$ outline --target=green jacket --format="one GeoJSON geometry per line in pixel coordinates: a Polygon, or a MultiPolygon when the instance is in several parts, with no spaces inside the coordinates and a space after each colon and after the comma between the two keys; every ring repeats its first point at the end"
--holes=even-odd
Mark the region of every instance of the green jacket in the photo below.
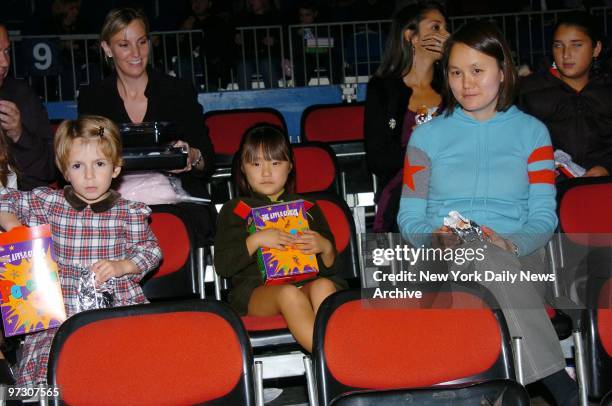
{"type": "MultiPolygon", "coordinates": [[[[235,208],[241,200],[251,207],[260,207],[275,203],[265,196],[254,193],[250,196],[235,198],[224,204],[218,217],[217,232],[215,239],[215,255],[214,260],[216,271],[220,276],[231,279],[232,287],[229,296],[229,303],[241,314],[246,314],[249,300],[253,290],[264,283],[256,259],[256,254],[250,256],[247,251],[246,240],[249,235],[246,220],[234,213],[235,208]]],[[[334,245],[334,237],[319,207],[315,205],[308,211],[309,228],[319,233],[334,245]]],[[[334,276],[338,270],[342,268],[341,260],[337,257],[333,265],[329,268],[325,266],[318,254],[319,277],[325,277],[333,281],[339,290],[347,287],[346,282],[334,276]]],[[[296,194],[282,193],[277,202],[298,200],[304,198],[296,194]]]]}

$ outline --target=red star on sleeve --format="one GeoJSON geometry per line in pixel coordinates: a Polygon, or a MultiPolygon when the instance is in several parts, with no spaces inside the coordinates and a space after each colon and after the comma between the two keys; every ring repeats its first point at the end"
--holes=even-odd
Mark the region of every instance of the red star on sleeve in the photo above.
{"type": "Polygon", "coordinates": [[[425,166],[411,165],[408,158],[405,159],[403,178],[403,183],[409,188],[413,191],[415,191],[415,188],[413,175],[427,168],[425,166]]]}

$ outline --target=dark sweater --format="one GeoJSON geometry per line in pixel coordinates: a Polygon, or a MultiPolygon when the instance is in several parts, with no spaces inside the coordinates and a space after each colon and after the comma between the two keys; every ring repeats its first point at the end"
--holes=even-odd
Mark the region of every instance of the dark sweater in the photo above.
{"type": "Polygon", "coordinates": [[[9,142],[9,153],[15,164],[18,177],[18,185],[20,190],[29,190],[41,186],[46,186],[56,179],[56,171],[54,159],[53,140],[53,135],[46,112],[40,99],[28,85],[9,76],[6,77],[0,90],[0,99],[10,101],[16,104],[20,112],[23,131],[21,136],[17,143],[9,142]]]}
{"type": "Polygon", "coordinates": [[[612,83],[608,78],[601,76],[592,78],[582,91],[577,92],[565,83],[548,72],[528,76],[521,83],[520,109],[536,117],[545,123],[550,133],[553,147],[562,150],[571,155],[574,161],[588,170],[595,166],[604,166],[612,175],[612,102],[612,83]]]}
{"type": "MultiPolygon", "coordinates": [[[[177,138],[186,142],[191,146],[199,149],[202,153],[205,164],[204,172],[194,169],[179,175],[184,189],[192,195],[198,197],[207,196],[206,187],[206,178],[213,170],[214,155],[213,148],[203,121],[201,105],[197,102],[197,95],[190,82],[175,78],[153,70],[148,70],[148,82],[145,94],[148,100],[147,109],[143,122],[158,121],[164,121],[171,122],[176,128],[177,138]]],[[[118,123],[130,123],[131,121],[118,91],[116,73],[95,84],[81,89],[78,101],[78,115],[93,114],[104,116],[118,123]]]]}
{"type": "MultiPolygon", "coordinates": [[[[215,267],[218,274],[227,278],[231,278],[232,288],[229,295],[229,302],[239,313],[246,314],[249,300],[253,290],[257,287],[263,285],[263,280],[256,259],[256,255],[249,256],[246,245],[246,240],[249,235],[246,220],[234,213],[235,208],[241,200],[251,207],[258,207],[273,204],[267,197],[255,193],[248,197],[235,198],[225,203],[219,215],[217,225],[218,230],[215,239],[215,267]]],[[[334,245],[334,237],[320,209],[315,205],[308,210],[309,228],[319,233],[334,245]]],[[[334,276],[342,266],[338,257],[330,268],[326,267],[318,254],[319,277],[325,277],[333,281],[338,288],[346,288],[346,282],[334,276]]],[[[304,198],[295,194],[282,194],[277,201],[292,201],[304,198]]]]}
{"type": "Polygon", "coordinates": [[[383,189],[389,181],[403,166],[405,151],[401,146],[403,123],[412,90],[405,85],[402,78],[384,78],[374,77],[368,82],[365,108],[364,129],[366,154],[369,170],[379,178],[379,189],[383,189]]]}

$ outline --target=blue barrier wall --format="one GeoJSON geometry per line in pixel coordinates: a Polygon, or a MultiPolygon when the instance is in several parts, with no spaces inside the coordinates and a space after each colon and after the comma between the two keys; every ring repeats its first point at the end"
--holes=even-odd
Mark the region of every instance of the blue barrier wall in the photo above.
{"type": "MultiPolygon", "coordinates": [[[[278,109],[285,119],[292,142],[297,142],[300,132],[300,122],[302,113],[309,105],[342,103],[342,89],[336,85],[330,86],[318,86],[294,88],[242,91],[202,93],[198,95],[198,102],[203,105],[205,111],[251,108],[260,107],[268,107],[278,109]]],[[[46,105],[50,120],[76,119],[77,113],[76,102],[50,102],[46,105]]],[[[360,84],[357,89],[357,101],[365,100],[366,84],[360,84]]]]}

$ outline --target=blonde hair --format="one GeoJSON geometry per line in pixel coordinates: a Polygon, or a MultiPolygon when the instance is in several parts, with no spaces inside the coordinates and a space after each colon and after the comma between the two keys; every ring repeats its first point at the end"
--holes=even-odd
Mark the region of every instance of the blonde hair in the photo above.
{"type": "Polygon", "coordinates": [[[115,167],[122,166],[122,145],[118,127],[111,120],[101,116],[89,115],[85,115],[75,120],[66,120],[61,123],[56,132],[54,141],[54,145],[56,157],[56,164],[63,174],[66,170],[71,149],[76,139],[82,139],[87,142],[94,141],[98,141],[100,150],[102,153],[115,167]]]}
{"type": "MultiPolygon", "coordinates": [[[[142,22],[147,38],[149,35],[149,24],[147,16],[141,10],[132,8],[118,8],[110,11],[107,15],[102,26],[100,36],[100,40],[106,42],[110,47],[111,38],[118,32],[124,29],[133,21],[138,20],[142,22]]],[[[105,57],[106,62],[113,66],[113,64],[105,57]]]]}

